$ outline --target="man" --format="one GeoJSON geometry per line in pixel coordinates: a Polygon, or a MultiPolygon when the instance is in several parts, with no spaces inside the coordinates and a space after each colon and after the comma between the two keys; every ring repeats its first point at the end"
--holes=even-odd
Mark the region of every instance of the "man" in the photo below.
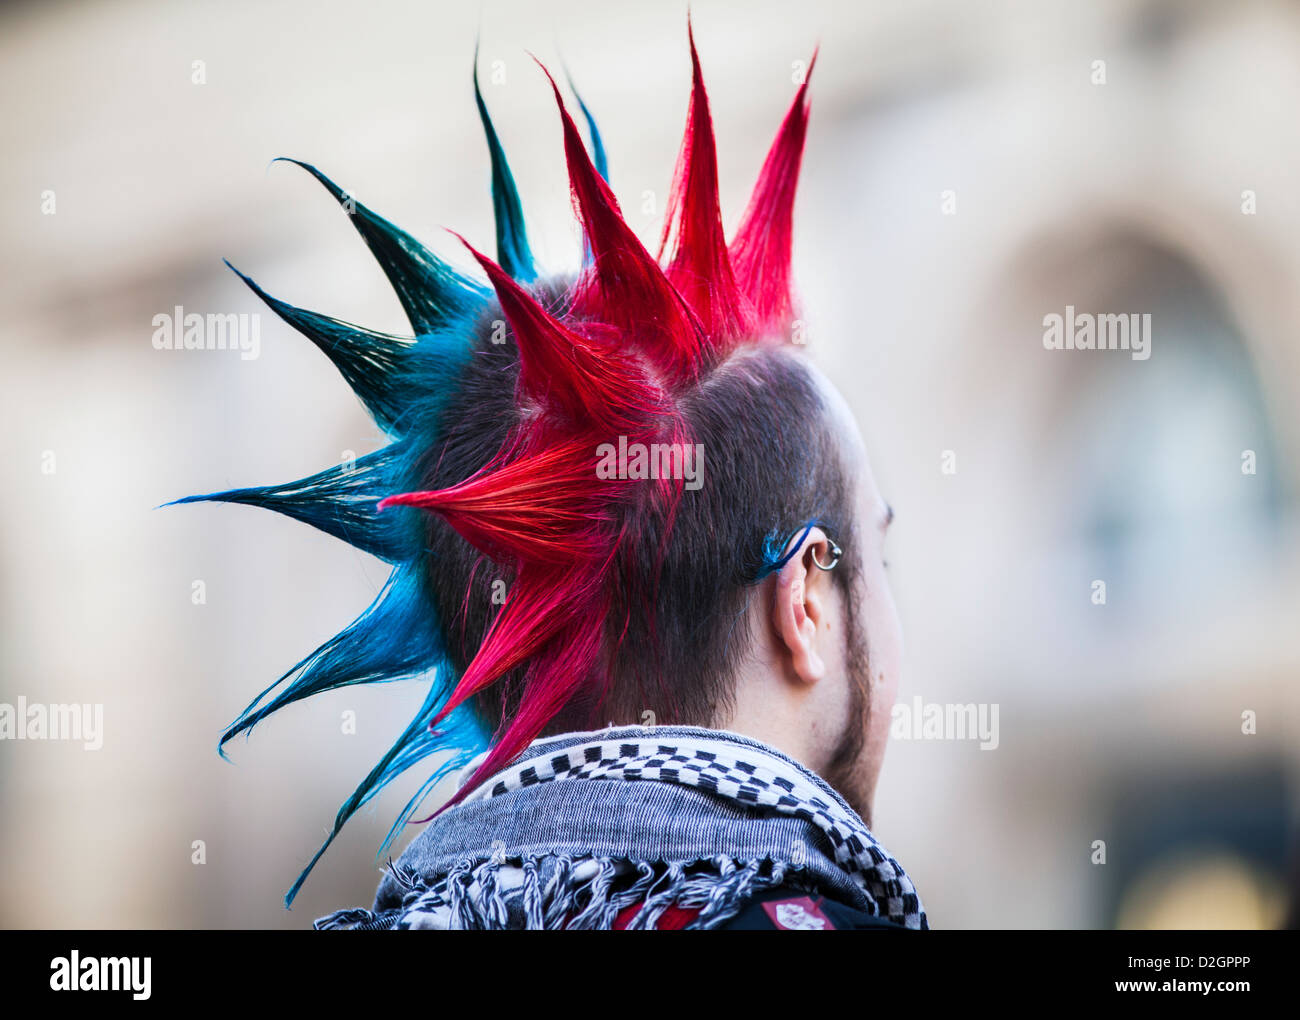
{"type": "Polygon", "coordinates": [[[313,524],[393,563],[393,575],[369,611],[257,698],[224,735],[223,742],[294,700],[344,685],[419,676],[431,685],[421,712],[340,811],[332,835],[393,777],[435,753],[444,759],[398,817],[385,849],[443,776],[459,771],[455,792],[384,876],[372,909],[344,909],[318,921],[317,928],[780,928],[927,927],[913,883],[867,829],[898,679],[901,637],[881,554],[892,513],[878,494],[855,422],[835,388],[791,345],[790,222],[808,115],[806,81],[782,124],[736,235],[723,239],[711,116],[692,38],[693,98],[658,260],[650,255],[623,220],[606,180],[602,143],[588,114],[593,159],[555,88],[576,212],[583,223],[587,258],[574,280],[538,279],[514,182],[475,80],[492,165],[498,260],[470,248],[491,288],[464,276],[306,166],[342,202],[390,278],[415,330],[409,340],[370,332],[256,293],[331,357],[393,443],[358,462],[288,484],[190,497],[262,505],[313,524]]]}

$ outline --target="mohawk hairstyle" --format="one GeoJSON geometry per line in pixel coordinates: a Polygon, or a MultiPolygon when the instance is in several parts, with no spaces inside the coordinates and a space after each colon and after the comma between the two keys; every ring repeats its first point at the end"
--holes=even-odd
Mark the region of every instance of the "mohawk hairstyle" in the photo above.
{"type": "MultiPolygon", "coordinates": [[[[617,674],[643,670],[656,704],[671,706],[681,693],[653,664],[666,648],[697,647],[656,623],[655,608],[688,616],[699,601],[758,581],[784,562],[789,539],[827,515],[822,503],[758,490],[742,462],[745,448],[799,465],[807,448],[783,447],[780,424],[790,408],[817,404],[809,384],[755,363],[729,383],[714,371],[742,347],[780,348],[792,316],[790,278],[792,209],[808,119],[807,83],[800,85],[762,168],[750,202],[729,245],[722,232],[713,123],[692,32],[692,86],[687,124],[657,259],[635,236],[609,186],[601,137],[582,99],[594,162],[550,72],[575,210],[584,230],[584,268],[572,279],[539,281],[513,176],[474,72],[474,95],[489,149],[496,230],[496,261],[463,242],[486,275],[487,286],[460,273],[406,233],[351,198],[314,166],[294,160],[343,204],[393,286],[414,332],[410,338],[379,333],[285,303],[238,274],[269,307],[329,357],[391,442],[353,465],[332,467],[294,482],[191,496],[176,502],[220,501],[264,507],[309,524],[392,564],[389,581],[361,616],[262,691],[224,732],[218,748],[280,709],[309,696],[350,685],[421,677],[430,685],[417,715],[339,810],[330,834],[284,898],[287,906],[347,820],[395,777],[435,753],[449,753],[404,806],[379,850],[381,856],[440,779],[487,753],[446,809],[514,757],[565,712],[601,720],[617,674]],[[684,503],[681,481],[598,479],[596,447],[622,435],[630,443],[687,443],[704,436],[727,456],[733,492],[692,494],[733,510],[725,527],[705,522],[696,531],[724,552],[672,554],[670,537],[684,503]],[[686,596],[659,591],[664,569],[719,574],[713,589],[695,580],[686,596]],[[757,415],[756,425],[719,412],[702,396],[711,385],[757,415]],[[490,584],[509,580],[503,604],[491,605],[490,584]],[[501,316],[510,326],[504,343],[487,336],[501,316]],[[748,448],[732,437],[749,427],[748,448]]],[[[842,478],[802,478],[831,489],[827,506],[843,497],[842,478]]],[[[707,693],[679,717],[699,717],[710,702],[707,693]]],[[[734,635],[722,634],[719,655],[734,654],[734,635]]]]}

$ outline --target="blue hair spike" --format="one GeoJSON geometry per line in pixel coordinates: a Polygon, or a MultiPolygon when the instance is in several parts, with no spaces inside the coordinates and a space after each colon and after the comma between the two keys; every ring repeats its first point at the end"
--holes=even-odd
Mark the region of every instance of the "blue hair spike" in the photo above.
{"type": "Polygon", "coordinates": [[[487,297],[460,310],[438,330],[412,338],[371,331],[337,319],[290,305],[268,294],[256,282],[226,261],[226,265],[277,315],[313,342],[335,365],[378,425],[390,434],[406,433],[417,413],[439,403],[453,388],[473,344],[465,328],[472,317],[487,301],[487,297]]]}
{"type": "Polygon", "coordinates": [[[226,265],[265,303],[282,319],[308,338],[331,359],[380,427],[392,432],[396,422],[410,407],[410,396],[400,384],[405,358],[415,340],[373,331],[291,305],[268,294],[251,278],[227,261],[226,265]]]}
{"type": "Polygon", "coordinates": [[[441,640],[422,583],[419,568],[406,563],[396,568],[369,607],[349,626],[317,648],[256,697],[220,737],[222,746],[241,733],[247,733],[259,722],[281,708],[315,694],[346,686],[411,678],[435,668],[442,660],[441,640]],[[267,700],[278,687],[279,693],[267,700]]]}
{"type": "MultiPolygon", "coordinates": [[[[598,174],[608,183],[608,170],[606,153],[600,133],[594,118],[575,86],[571,75],[566,65],[561,61],[567,82],[577,101],[588,128],[593,164],[598,174]]],[[[583,255],[583,267],[591,266],[593,260],[593,252],[584,232],[583,255]]]]}
{"type": "Polygon", "coordinates": [[[307,524],[390,563],[412,559],[421,549],[420,535],[411,533],[410,522],[390,513],[381,514],[376,511],[377,502],[395,490],[395,475],[405,451],[400,444],[392,444],[349,464],[340,464],[293,482],[276,485],[240,488],[185,497],[163,505],[175,505],[204,502],[224,502],[264,508],[307,524]]]}
{"type": "Polygon", "coordinates": [[[340,188],[313,165],[287,157],[279,157],[276,161],[293,163],[313,175],[346,210],[387,276],[399,299],[415,332],[421,334],[435,331],[483,303],[489,294],[486,288],[454,269],[406,232],[374,213],[340,188]]]}
{"type": "Polygon", "coordinates": [[[593,165],[602,178],[608,183],[609,177],[607,155],[603,140],[595,119],[590,110],[575,86],[567,67],[564,67],[565,75],[571,91],[572,91],[587,125],[592,153],[593,165]]]}
{"type": "Polygon", "coordinates": [[[502,146],[489,114],[479,83],[478,72],[478,47],[476,42],[473,81],[475,100],[486,138],[490,156],[492,176],[492,190],[497,246],[497,261],[512,278],[522,283],[530,283],[536,279],[537,271],[527,237],[520,198],[502,146]]]}
{"type": "Polygon", "coordinates": [[[461,769],[486,746],[486,735],[467,706],[463,706],[442,722],[438,731],[430,731],[429,724],[450,691],[435,678],[421,710],[384,756],[340,808],[330,832],[285,896],[285,907],[290,908],[307,877],[349,819],[392,780],[424,759],[440,751],[455,748],[454,753],[438,766],[409,801],[388,833],[376,855],[377,860],[386,852],[427,795],[446,776],[461,769]]]}

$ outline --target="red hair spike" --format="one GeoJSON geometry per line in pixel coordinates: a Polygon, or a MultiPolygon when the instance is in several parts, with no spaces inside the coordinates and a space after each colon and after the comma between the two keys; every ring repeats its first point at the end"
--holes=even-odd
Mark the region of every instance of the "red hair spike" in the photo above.
{"type": "Polygon", "coordinates": [[[809,67],[766,158],[747,208],[730,246],[730,254],[739,288],[751,305],[751,328],[764,332],[785,330],[792,317],[791,274],[793,206],[807,130],[809,107],[807,96],[808,82],[818,55],[814,51],[809,67]]]}
{"type": "Polygon", "coordinates": [[[553,88],[562,121],[566,159],[574,201],[592,253],[593,264],[575,288],[574,313],[605,322],[638,339],[640,347],[675,381],[690,380],[699,372],[704,339],[698,318],[623,218],[617,200],[594,166],[551,74],[538,62],[553,88]]]}
{"type": "Polygon", "coordinates": [[[686,132],[683,139],[669,202],[659,254],[662,259],[672,241],[675,246],[666,272],[669,279],[689,303],[700,320],[706,337],[716,346],[723,347],[734,341],[743,329],[741,302],[727,249],[720,209],[716,146],[709,103],[693,32],[688,18],[688,32],[692,70],[692,88],[686,132]]]}
{"type": "Polygon", "coordinates": [[[608,553],[609,536],[602,527],[609,519],[610,492],[607,486],[620,484],[617,480],[595,484],[597,436],[587,433],[502,463],[500,458],[459,484],[444,489],[403,493],[385,498],[378,503],[379,511],[394,505],[412,506],[438,513],[479,551],[496,560],[560,565],[595,560],[608,553]]]}
{"type": "Polygon", "coordinates": [[[591,421],[616,434],[641,430],[648,416],[665,413],[667,399],[629,354],[609,344],[594,341],[569,328],[550,315],[524,288],[517,284],[503,268],[460,238],[487,274],[514,332],[520,360],[519,388],[522,396],[554,406],[574,422],[591,421]]]}

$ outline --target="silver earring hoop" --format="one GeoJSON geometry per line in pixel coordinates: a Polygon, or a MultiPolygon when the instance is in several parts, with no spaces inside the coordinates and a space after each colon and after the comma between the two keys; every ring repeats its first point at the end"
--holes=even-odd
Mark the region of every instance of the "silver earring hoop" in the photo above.
{"type": "Polygon", "coordinates": [[[820,560],[815,549],[812,552],[812,559],[815,566],[824,571],[828,571],[834,568],[838,563],[842,555],[842,549],[832,540],[827,537],[827,542],[832,558],[830,564],[823,564],[820,560]]]}

